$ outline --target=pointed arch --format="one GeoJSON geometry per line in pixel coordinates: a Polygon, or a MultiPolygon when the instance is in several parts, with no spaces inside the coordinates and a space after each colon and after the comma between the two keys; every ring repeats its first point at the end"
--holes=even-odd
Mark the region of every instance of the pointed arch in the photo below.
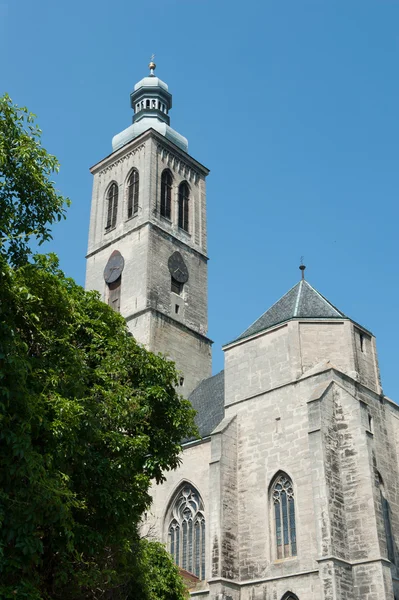
{"type": "Polygon", "coordinates": [[[189,230],[189,209],[190,189],[186,180],[180,183],[178,190],[178,226],[182,229],[188,232],[189,230]]]}
{"type": "Polygon", "coordinates": [[[274,526],[275,552],[277,559],[281,559],[293,557],[297,555],[296,529],[295,502],[295,496],[293,482],[290,476],[285,471],[279,471],[273,478],[269,487],[269,499],[273,515],[272,519],[274,526]]]}
{"type": "Polygon", "coordinates": [[[194,574],[200,579],[205,579],[205,512],[202,498],[195,486],[184,480],[178,487],[172,497],[165,518],[165,526],[168,538],[168,548],[176,564],[180,567],[194,574]]]}
{"type": "Polygon", "coordinates": [[[107,203],[107,214],[106,229],[109,229],[115,227],[117,218],[118,202],[118,185],[114,180],[109,186],[106,193],[107,203]]]}
{"type": "Polygon", "coordinates": [[[128,178],[127,183],[127,218],[130,218],[138,213],[139,205],[139,173],[137,169],[133,168],[128,178]]]}
{"type": "Polygon", "coordinates": [[[283,596],[281,600],[299,600],[299,599],[296,595],[291,592],[286,592],[283,596]]]}
{"type": "Polygon", "coordinates": [[[160,211],[160,215],[170,220],[171,218],[171,209],[172,193],[173,177],[171,172],[169,169],[165,169],[162,173],[161,178],[161,188],[160,211]]]}

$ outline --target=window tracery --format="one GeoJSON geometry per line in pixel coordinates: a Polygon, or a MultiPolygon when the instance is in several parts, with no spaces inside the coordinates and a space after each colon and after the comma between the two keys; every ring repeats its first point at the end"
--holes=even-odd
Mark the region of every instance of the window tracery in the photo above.
{"type": "Polygon", "coordinates": [[[107,193],[107,200],[108,204],[107,211],[107,216],[106,229],[113,228],[116,224],[118,204],[118,186],[114,181],[110,186],[107,193]]]}
{"type": "Polygon", "coordinates": [[[171,209],[172,187],[173,179],[170,171],[167,169],[163,171],[161,178],[161,193],[160,212],[161,216],[171,219],[171,209]]]}
{"type": "Polygon", "coordinates": [[[128,204],[127,217],[130,218],[134,215],[138,213],[139,203],[139,173],[135,168],[130,175],[128,181],[128,204]]]}
{"type": "Polygon", "coordinates": [[[180,490],[176,496],[169,514],[168,541],[169,551],[172,555],[176,564],[182,568],[194,574],[200,579],[205,579],[205,520],[203,502],[198,492],[190,484],[185,484],[180,490]]]}
{"type": "Polygon", "coordinates": [[[295,512],[295,504],[293,484],[290,478],[284,473],[280,473],[277,477],[272,486],[271,495],[274,506],[275,534],[276,538],[277,559],[281,559],[296,556],[297,554],[295,512]]]}
{"type": "Polygon", "coordinates": [[[189,188],[188,183],[184,181],[179,185],[178,202],[178,226],[188,232],[189,226],[189,188]]]}

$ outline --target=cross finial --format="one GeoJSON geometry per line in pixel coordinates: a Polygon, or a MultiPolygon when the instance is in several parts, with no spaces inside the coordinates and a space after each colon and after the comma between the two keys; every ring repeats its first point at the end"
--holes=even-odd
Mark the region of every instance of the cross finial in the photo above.
{"type": "Polygon", "coordinates": [[[303,262],[304,258],[302,255],[300,260],[301,262],[299,268],[301,271],[302,276],[302,280],[304,280],[305,279],[304,274],[306,267],[303,262]]]}
{"type": "Polygon", "coordinates": [[[150,76],[154,76],[154,71],[156,67],[156,65],[154,61],[155,57],[155,54],[152,54],[151,57],[149,65],[150,71],[150,76]]]}

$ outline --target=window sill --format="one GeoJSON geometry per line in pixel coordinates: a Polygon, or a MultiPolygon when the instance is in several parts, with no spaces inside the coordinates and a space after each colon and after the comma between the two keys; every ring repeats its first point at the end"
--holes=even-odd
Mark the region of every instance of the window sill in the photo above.
{"type": "Polygon", "coordinates": [[[188,237],[191,237],[191,235],[188,231],[183,228],[179,226],[178,229],[180,233],[182,233],[188,237]]]}
{"type": "Polygon", "coordinates": [[[131,221],[138,217],[138,212],[132,215],[132,216],[127,218],[125,222],[131,221]]]}
{"type": "Polygon", "coordinates": [[[171,226],[172,224],[172,220],[167,217],[160,214],[160,216],[159,214],[161,220],[166,222],[170,224],[171,226]]]}
{"type": "Polygon", "coordinates": [[[290,561],[292,562],[298,560],[298,556],[290,556],[292,557],[288,557],[279,559],[275,559],[273,562],[273,564],[278,565],[290,561]]]}
{"type": "Polygon", "coordinates": [[[105,234],[107,234],[116,229],[116,224],[115,226],[107,228],[105,228],[105,234]]]}

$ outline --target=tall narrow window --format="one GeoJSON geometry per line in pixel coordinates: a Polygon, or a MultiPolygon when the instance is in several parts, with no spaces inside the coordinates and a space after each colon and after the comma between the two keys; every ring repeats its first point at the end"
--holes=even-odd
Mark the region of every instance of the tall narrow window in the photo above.
{"type": "Polygon", "coordinates": [[[108,284],[108,303],[116,312],[120,312],[120,305],[121,285],[121,281],[122,277],[120,275],[118,279],[113,282],[108,284]]]}
{"type": "Polygon", "coordinates": [[[128,181],[128,204],[127,217],[130,218],[138,213],[139,203],[139,173],[135,168],[130,175],[128,181]]]}
{"type": "Polygon", "coordinates": [[[387,499],[385,490],[382,478],[378,472],[378,477],[380,488],[380,494],[381,506],[384,523],[388,559],[395,564],[394,538],[393,537],[391,518],[391,512],[389,503],[387,499]]]}
{"type": "Polygon", "coordinates": [[[189,226],[189,187],[187,182],[183,182],[179,185],[178,204],[178,226],[188,232],[189,226]]]}
{"type": "Polygon", "coordinates": [[[295,506],[293,485],[291,480],[285,473],[280,473],[273,484],[271,491],[271,495],[274,506],[275,534],[277,554],[277,558],[280,559],[296,556],[297,552],[296,541],[295,506]]]}
{"type": "Polygon", "coordinates": [[[194,574],[200,579],[205,579],[205,520],[203,503],[199,494],[190,484],[185,484],[180,490],[176,496],[169,514],[169,525],[168,530],[169,550],[173,557],[176,564],[186,570],[194,574]]]}
{"type": "Polygon", "coordinates": [[[107,198],[108,205],[107,212],[107,218],[106,229],[115,227],[117,218],[118,200],[118,186],[114,181],[108,189],[107,198]]]}
{"type": "Polygon", "coordinates": [[[166,219],[171,219],[171,209],[172,187],[172,183],[173,181],[172,176],[169,170],[164,170],[161,177],[161,193],[160,212],[161,216],[168,218],[166,219]]]}

